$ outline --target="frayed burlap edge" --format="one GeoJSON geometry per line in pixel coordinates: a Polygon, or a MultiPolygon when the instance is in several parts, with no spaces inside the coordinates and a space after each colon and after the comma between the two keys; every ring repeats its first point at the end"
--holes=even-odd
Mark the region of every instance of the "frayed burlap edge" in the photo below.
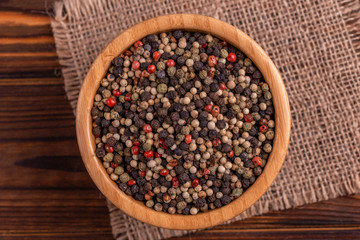
{"type": "MultiPolygon", "coordinates": [[[[80,74],[77,69],[76,62],[73,61],[71,49],[72,49],[71,43],[67,41],[66,23],[70,21],[74,21],[82,16],[86,16],[95,12],[104,13],[109,9],[114,9],[115,6],[108,4],[108,1],[102,0],[89,1],[83,0],[72,2],[67,0],[55,3],[55,12],[54,19],[51,24],[53,29],[58,56],[64,56],[58,59],[62,67],[62,72],[65,82],[65,91],[75,114],[77,97],[79,93],[79,87],[83,81],[79,78],[80,74]]],[[[359,176],[354,176],[354,179],[347,179],[341,187],[335,186],[330,182],[327,188],[323,187],[321,191],[301,192],[291,198],[285,197],[278,201],[270,203],[265,201],[264,199],[260,199],[257,204],[235,218],[227,222],[227,223],[243,219],[251,216],[258,215],[271,210],[281,210],[305,204],[313,203],[320,200],[325,200],[348,194],[355,193],[360,191],[360,180],[359,176]]],[[[114,237],[119,239],[134,238],[139,230],[138,227],[142,226],[142,234],[151,231],[148,235],[153,239],[164,238],[184,235],[190,231],[178,231],[162,229],[141,224],[135,224],[136,220],[124,214],[111,203],[108,200],[108,205],[111,218],[111,224],[113,228],[114,237]]],[[[360,21],[360,17],[358,13],[360,8],[357,0],[339,0],[338,2],[343,18],[344,24],[347,28],[346,31],[353,44],[352,47],[355,54],[359,57],[360,53],[360,35],[359,31],[360,21]]]]}

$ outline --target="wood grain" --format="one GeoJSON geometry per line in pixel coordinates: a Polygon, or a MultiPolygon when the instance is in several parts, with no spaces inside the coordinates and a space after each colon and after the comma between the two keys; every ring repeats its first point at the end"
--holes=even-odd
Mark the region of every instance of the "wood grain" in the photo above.
{"type": "Polygon", "coordinates": [[[185,14],[173,14],[154,18],[140,23],[123,32],[110,43],[94,61],[85,79],[80,92],[77,108],[76,123],[77,137],[81,154],[85,165],[92,179],[103,194],[115,205],[130,216],[155,226],[173,229],[186,229],[184,230],[207,228],[224,222],[233,218],[248,208],[264,194],[274,180],[280,169],[285,158],[290,136],[290,110],[286,90],[278,70],[262,48],[253,40],[243,32],[233,26],[219,20],[201,15],[185,14]],[[158,212],[145,206],[143,202],[137,201],[120,190],[116,183],[112,181],[103,166],[101,161],[94,154],[96,148],[95,141],[92,131],[92,124],[91,111],[95,94],[113,59],[119,55],[135,42],[150,34],[171,31],[175,29],[184,29],[209,33],[225,40],[245,53],[257,66],[262,73],[271,90],[275,109],[275,136],[272,151],[262,174],[250,188],[245,191],[243,195],[224,207],[195,215],[170,214],[163,212],[158,212]]]}
{"type": "MultiPolygon", "coordinates": [[[[25,71],[15,60],[8,68],[0,68],[0,220],[0,239],[112,239],[109,217],[104,198],[96,188],[85,171],[77,146],[75,132],[75,120],[71,109],[65,97],[63,81],[59,73],[60,65],[50,67],[45,61],[33,63],[30,55],[22,59],[28,67],[25,71]]],[[[274,212],[242,221],[191,234],[179,239],[332,239],[357,239],[360,234],[360,195],[340,198],[281,212],[274,212]]],[[[33,38],[37,39],[52,36],[50,25],[28,26],[19,24],[15,26],[0,25],[0,38],[21,38],[25,40],[33,38]]],[[[0,14],[11,11],[29,15],[45,15],[47,6],[51,6],[52,0],[12,1],[0,1],[0,14]]],[[[33,53],[35,57],[44,57],[40,54],[55,54],[55,45],[38,41],[30,44],[18,42],[19,45],[8,50],[4,47],[0,52],[0,62],[12,58],[11,54],[22,54],[33,53]],[[28,51],[34,43],[38,45],[38,51],[28,51]]]]}

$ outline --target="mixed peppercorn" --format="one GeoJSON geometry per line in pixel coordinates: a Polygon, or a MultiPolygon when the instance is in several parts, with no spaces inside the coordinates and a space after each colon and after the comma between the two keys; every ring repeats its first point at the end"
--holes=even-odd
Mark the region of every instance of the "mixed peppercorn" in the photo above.
{"type": "Polygon", "coordinates": [[[97,146],[95,155],[100,158],[111,179],[117,183],[120,189],[137,200],[142,201],[149,207],[172,214],[195,214],[224,206],[242,195],[243,191],[250,187],[262,172],[272,148],[275,123],[271,92],[261,73],[252,62],[240,51],[229,44],[215,37],[196,32],[177,30],[172,32],[148,36],[137,42],[122,54],[114,59],[96,94],[91,114],[93,119],[93,132],[97,146]]]}

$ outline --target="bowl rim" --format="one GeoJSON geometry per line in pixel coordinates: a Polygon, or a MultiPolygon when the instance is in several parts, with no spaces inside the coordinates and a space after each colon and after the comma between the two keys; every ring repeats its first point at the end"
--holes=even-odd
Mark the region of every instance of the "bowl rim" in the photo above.
{"type": "Polygon", "coordinates": [[[98,188],[114,205],[127,214],[143,222],[159,227],[171,229],[192,230],[210,227],[224,222],[231,219],[247,209],[259,199],[270,186],[279,172],[285,158],[289,142],[291,121],[289,103],[285,87],[279,72],[270,58],[256,42],[243,32],[230,24],[210,17],[194,14],[173,14],[156,17],[139,23],[124,31],[105,47],[92,64],[85,78],[79,94],[76,116],[76,128],[78,145],[85,166],[92,179],[98,188]],[[137,201],[120,190],[115,182],[111,180],[100,160],[95,156],[95,141],[92,131],[92,119],[90,114],[94,97],[100,83],[111,63],[112,59],[128,48],[136,41],[150,34],[175,30],[179,29],[209,33],[228,42],[246,54],[255,64],[263,75],[265,81],[269,84],[275,110],[275,135],[273,143],[273,148],[263,172],[258,178],[253,185],[244,191],[243,195],[236,199],[226,206],[194,215],[169,214],[164,212],[158,212],[145,206],[143,202],[137,201]]]}

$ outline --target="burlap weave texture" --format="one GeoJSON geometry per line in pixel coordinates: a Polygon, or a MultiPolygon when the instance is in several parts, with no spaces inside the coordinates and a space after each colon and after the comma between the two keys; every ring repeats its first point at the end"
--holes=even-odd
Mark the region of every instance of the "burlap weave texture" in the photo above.
{"type": "MultiPolygon", "coordinates": [[[[255,39],[267,52],[281,72],[288,92],[292,117],[292,133],[287,158],[280,173],[270,188],[257,203],[231,221],[237,220],[264,213],[270,210],[280,210],[327,199],[360,191],[360,93],[359,34],[359,15],[355,13],[360,10],[359,2],[349,0],[329,1],[325,0],[315,1],[306,0],[296,1],[277,0],[273,1],[264,0],[254,1],[220,1],[200,0],[172,1],[168,0],[156,1],[75,0],[77,1],[64,0],[55,4],[55,14],[52,24],[59,60],[62,65],[66,92],[74,111],[81,84],[92,62],[104,47],[115,37],[124,30],[143,20],[160,15],[174,13],[195,13],[214,17],[234,25],[255,39]],[[346,25],[345,21],[353,21],[352,28],[346,25]]],[[[157,228],[138,221],[124,214],[113,205],[108,203],[114,237],[118,239],[155,239],[183,235],[187,231],[176,231],[157,228]]]]}

